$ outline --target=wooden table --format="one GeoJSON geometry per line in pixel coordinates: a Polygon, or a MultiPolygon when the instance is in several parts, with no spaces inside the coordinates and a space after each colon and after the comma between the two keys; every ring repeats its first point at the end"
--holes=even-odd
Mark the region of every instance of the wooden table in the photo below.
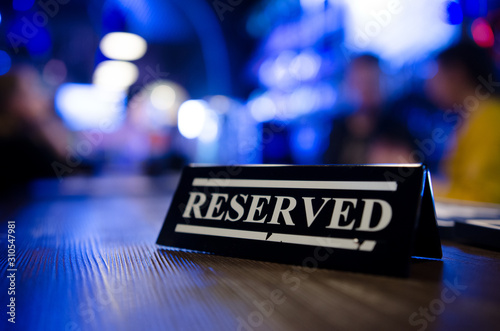
{"type": "Polygon", "coordinates": [[[69,178],[62,181],[42,181],[31,187],[31,196],[3,200],[0,223],[1,301],[0,330],[498,330],[500,323],[500,253],[451,242],[443,242],[443,261],[414,259],[411,276],[405,279],[299,267],[168,249],[157,246],[155,242],[175,188],[177,176],[153,179],[139,177],[100,179],[69,178]],[[16,324],[7,322],[8,287],[7,270],[7,223],[15,220],[16,232],[16,324]]]}

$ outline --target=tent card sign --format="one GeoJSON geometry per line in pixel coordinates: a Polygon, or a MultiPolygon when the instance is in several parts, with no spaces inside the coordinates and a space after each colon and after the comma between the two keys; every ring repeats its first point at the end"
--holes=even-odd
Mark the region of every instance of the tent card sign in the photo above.
{"type": "Polygon", "coordinates": [[[161,245],[214,253],[220,255],[299,265],[307,267],[319,267],[398,276],[408,276],[411,256],[438,258],[442,256],[428,169],[419,164],[400,165],[363,165],[289,166],[274,165],[215,167],[185,167],[157,241],[161,245]]]}

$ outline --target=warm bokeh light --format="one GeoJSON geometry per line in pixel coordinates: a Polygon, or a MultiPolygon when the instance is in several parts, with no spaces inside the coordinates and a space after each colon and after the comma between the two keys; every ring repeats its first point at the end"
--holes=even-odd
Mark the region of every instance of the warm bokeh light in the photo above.
{"type": "Polygon", "coordinates": [[[152,91],[150,97],[151,102],[153,106],[160,110],[166,110],[170,108],[175,102],[176,98],[176,94],[173,88],[168,85],[162,84],[155,87],[152,91]]]}
{"type": "Polygon", "coordinates": [[[132,63],[123,61],[110,61],[102,61],[96,68],[93,77],[93,83],[100,86],[110,89],[122,90],[127,88],[137,80],[139,74],[137,66],[132,63]]]}
{"type": "Polygon", "coordinates": [[[104,55],[111,59],[118,60],[131,61],[139,59],[146,53],[147,47],[146,41],[138,35],[124,32],[112,32],[103,37],[100,43],[100,49],[104,55]]]}
{"type": "Polygon", "coordinates": [[[159,80],[145,86],[137,97],[136,95],[133,100],[141,98],[143,118],[144,122],[149,129],[156,130],[161,130],[167,127],[177,126],[177,115],[180,104],[189,98],[187,92],[181,85],[169,80],[159,80]]]}

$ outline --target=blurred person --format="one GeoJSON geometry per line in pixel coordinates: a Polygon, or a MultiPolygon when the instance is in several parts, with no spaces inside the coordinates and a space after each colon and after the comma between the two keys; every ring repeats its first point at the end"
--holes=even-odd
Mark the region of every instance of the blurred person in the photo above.
{"type": "Polygon", "coordinates": [[[369,146],[367,154],[367,164],[394,163],[411,163],[411,159],[410,155],[414,147],[412,142],[413,138],[410,134],[405,126],[392,119],[385,119],[383,121],[369,146]]]}
{"type": "Polygon", "coordinates": [[[442,109],[447,109],[444,114],[444,119],[454,125],[453,134],[446,137],[449,147],[447,155],[442,162],[443,172],[447,178],[446,186],[439,182],[436,188],[436,195],[450,198],[475,201],[500,203],[500,131],[498,127],[500,123],[500,101],[495,94],[500,84],[495,77],[495,68],[490,56],[486,50],[470,43],[460,43],[442,52],[437,58],[438,70],[437,74],[427,82],[426,89],[431,99],[442,109]]]}
{"type": "Polygon", "coordinates": [[[35,178],[46,177],[51,177],[56,175],[52,167],[52,162],[65,160],[68,134],[66,130],[50,105],[50,100],[43,91],[39,74],[35,69],[29,66],[22,67],[12,68],[7,74],[0,76],[0,150],[2,162],[0,162],[0,192],[10,190],[35,178]]]}
{"type": "Polygon", "coordinates": [[[346,108],[350,110],[349,115],[343,115],[333,121],[329,146],[323,157],[324,163],[351,164],[382,163],[401,162],[411,152],[411,146],[405,128],[394,121],[389,114],[383,112],[387,107],[387,102],[381,82],[382,76],[378,57],[366,53],[354,59],[347,70],[345,81],[345,92],[348,104],[346,108]]]}

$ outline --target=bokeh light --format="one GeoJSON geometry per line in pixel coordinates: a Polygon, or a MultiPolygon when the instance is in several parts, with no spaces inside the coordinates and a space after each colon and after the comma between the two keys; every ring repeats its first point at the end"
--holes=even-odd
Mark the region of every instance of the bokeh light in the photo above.
{"type": "Polygon", "coordinates": [[[207,103],[202,100],[188,100],[181,104],[178,114],[178,128],[180,133],[186,138],[190,139],[197,138],[202,132],[205,123],[207,103]]]}
{"type": "Polygon", "coordinates": [[[46,28],[42,27],[35,27],[36,32],[28,41],[26,45],[30,54],[33,56],[38,56],[46,54],[50,50],[52,46],[52,40],[49,32],[46,28]]]}
{"type": "Polygon", "coordinates": [[[4,51],[0,50],[0,75],[2,75],[6,73],[10,70],[12,63],[12,61],[9,55],[4,51]]]}
{"type": "MultiPolygon", "coordinates": [[[[143,121],[148,129],[159,130],[177,125],[177,115],[179,107],[188,97],[187,92],[181,85],[169,80],[159,80],[147,85],[146,85],[140,93],[138,97],[143,100],[141,101],[143,109],[143,121]]],[[[135,96],[133,99],[137,99],[135,96]]]]}
{"type": "Polygon", "coordinates": [[[68,127],[74,130],[101,129],[104,125],[106,128],[113,127],[120,125],[125,108],[125,102],[126,94],[122,91],[113,91],[89,84],[80,84],[68,83],[60,86],[56,93],[55,100],[56,109],[68,127]]]}
{"type": "Polygon", "coordinates": [[[452,25],[457,25],[463,22],[463,14],[462,9],[459,3],[452,1],[447,2],[449,3],[445,3],[446,7],[446,22],[452,25]]]}
{"type": "Polygon", "coordinates": [[[309,86],[302,86],[292,92],[289,96],[287,104],[290,115],[292,115],[295,117],[300,115],[305,114],[317,108],[321,97],[316,89],[309,86]]]}
{"type": "Polygon", "coordinates": [[[215,111],[209,108],[205,108],[205,119],[204,124],[199,136],[199,140],[204,143],[212,143],[217,139],[219,131],[219,122],[217,114],[215,111]]]}
{"type": "Polygon", "coordinates": [[[66,78],[67,74],[67,69],[65,64],[63,61],[55,59],[50,59],[44,67],[42,75],[43,79],[47,84],[51,85],[56,86],[64,82],[66,78]]]}
{"type": "Polygon", "coordinates": [[[143,57],[147,49],[147,43],[143,38],[135,34],[123,32],[112,32],[103,37],[100,43],[100,49],[105,56],[111,59],[116,60],[132,61],[143,57]]]}
{"type": "Polygon", "coordinates": [[[315,12],[319,11],[324,10],[325,6],[325,0],[300,0],[300,4],[303,10],[307,12],[315,12]]]}
{"type": "Polygon", "coordinates": [[[35,0],[13,0],[13,8],[18,11],[26,11],[32,8],[35,2],[35,0]]]}
{"type": "Polygon", "coordinates": [[[230,110],[232,101],[229,97],[222,95],[215,95],[210,98],[208,102],[209,102],[209,104],[210,108],[214,110],[220,114],[224,114],[228,112],[230,110]]]}
{"type": "Polygon", "coordinates": [[[150,98],[153,106],[160,110],[166,110],[170,108],[175,102],[176,95],[174,89],[168,85],[162,84],[157,86],[152,90],[150,98]]]}
{"type": "Polygon", "coordinates": [[[272,99],[266,95],[262,95],[257,97],[249,102],[250,113],[255,120],[259,122],[264,122],[272,120],[275,116],[277,111],[276,106],[272,99]]]}
{"type": "Polygon", "coordinates": [[[486,16],[488,12],[488,0],[464,0],[460,1],[463,6],[463,9],[466,15],[470,17],[476,18],[482,16],[486,16]]]}
{"type": "Polygon", "coordinates": [[[403,2],[380,0],[367,1],[361,0],[345,1],[347,12],[345,27],[345,41],[344,45],[347,57],[352,53],[357,54],[365,52],[372,52],[388,62],[393,68],[399,68],[408,63],[423,60],[432,52],[438,51],[446,47],[459,38],[460,34],[460,29],[458,25],[451,25],[443,19],[443,13],[446,9],[440,1],[439,5],[433,0],[407,1],[403,2]]]}
{"type": "Polygon", "coordinates": [[[474,20],[471,27],[472,36],[475,42],[481,47],[487,48],[493,46],[494,42],[494,35],[490,25],[486,20],[482,18],[477,18],[479,19],[474,20]]]}
{"type": "Polygon", "coordinates": [[[299,148],[303,151],[307,151],[313,149],[315,144],[317,144],[317,135],[313,128],[311,127],[305,127],[299,129],[297,135],[296,133],[297,144],[299,148]]]}
{"type": "Polygon", "coordinates": [[[93,83],[100,86],[110,89],[123,90],[127,88],[137,80],[139,74],[137,66],[130,62],[109,60],[101,62],[96,68],[93,77],[93,83]]]}
{"type": "MultiPolygon", "coordinates": [[[[259,79],[261,83],[268,87],[272,87],[276,86],[280,88],[287,88],[293,85],[297,81],[292,75],[290,69],[291,65],[294,59],[296,59],[297,53],[291,50],[287,50],[280,53],[274,60],[270,58],[265,61],[261,66],[259,70],[259,79]]],[[[296,69],[292,66],[296,71],[300,70],[299,66],[295,65],[296,69]]]]}
{"type": "Polygon", "coordinates": [[[299,80],[308,80],[314,78],[318,72],[321,64],[321,58],[318,54],[311,50],[305,50],[296,56],[291,62],[289,66],[289,70],[294,77],[299,80]]]}

